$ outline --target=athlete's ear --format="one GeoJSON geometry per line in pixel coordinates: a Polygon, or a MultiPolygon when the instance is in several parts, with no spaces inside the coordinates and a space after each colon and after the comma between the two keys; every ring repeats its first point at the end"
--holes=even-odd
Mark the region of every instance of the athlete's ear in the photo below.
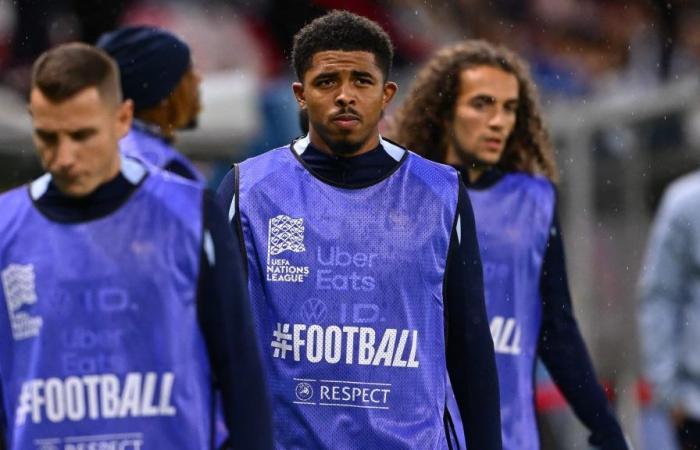
{"type": "Polygon", "coordinates": [[[394,82],[385,82],[383,89],[383,102],[384,106],[388,105],[391,102],[398,90],[398,85],[394,82]]]}
{"type": "Polygon", "coordinates": [[[130,99],[126,99],[117,107],[116,116],[117,136],[120,138],[124,137],[128,132],[131,126],[133,116],[134,102],[130,99]]]}
{"type": "Polygon", "coordinates": [[[306,104],[304,92],[304,87],[303,83],[299,82],[294,82],[292,85],[293,92],[298,104],[301,109],[306,109],[306,104]]]}

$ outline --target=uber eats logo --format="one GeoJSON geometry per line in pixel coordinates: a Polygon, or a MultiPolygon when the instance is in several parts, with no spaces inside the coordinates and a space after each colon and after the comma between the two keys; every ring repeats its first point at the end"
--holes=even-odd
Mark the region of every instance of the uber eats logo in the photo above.
{"type": "Polygon", "coordinates": [[[378,253],[352,252],[342,249],[339,245],[324,249],[318,246],[316,255],[319,266],[316,278],[316,288],[320,290],[361,291],[368,292],[374,290],[377,284],[374,277],[365,273],[377,268],[378,253]]]}

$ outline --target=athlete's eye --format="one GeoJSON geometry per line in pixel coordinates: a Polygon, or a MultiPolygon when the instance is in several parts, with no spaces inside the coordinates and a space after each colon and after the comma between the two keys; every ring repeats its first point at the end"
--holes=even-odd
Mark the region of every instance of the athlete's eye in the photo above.
{"type": "Polygon", "coordinates": [[[48,132],[41,130],[35,130],[35,134],[40,141],[45,145],[52,146],[57,144],[58,140],[58,135],[55,133],[48,132]]]}
{"type": "Polygon", "coordinates": [[[516,112],[518,107],[518,103],[516,102],[508,102],[504,107],[505,111],[509,112],[510,113],[514,113],[516,112]]]}
{"type": "Polygon", "coordinates": [[[70,134],[71,139],[78,142],[86,140],[95,134],[96,131],[92,129],[85,129],[83,130],[79,130],[70,134]]]}
{"type": "Polygon", "coordinates": [[[470,104],[472,107],[478,110],[482,110],[486,108],[488,106],[488,102],[483,99],[479,98],[478,98],[471,101],[470,104]]]}
{"type": "Polygon", "coordinates": [[[330,79],[320,79],[322,80],[317,80],[315,84],[316,84],[317,87],[330,87],[334,85],[334,80],[330,79]]]}

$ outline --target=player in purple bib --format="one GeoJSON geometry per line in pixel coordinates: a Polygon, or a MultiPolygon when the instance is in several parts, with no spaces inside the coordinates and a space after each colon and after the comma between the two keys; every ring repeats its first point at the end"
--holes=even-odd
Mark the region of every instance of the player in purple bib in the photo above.
{"type": "Polygon", "coordinates": [[[535,90],[523,61],[511,52],[483,41],[467,41],[439,51],[421,71],[393,125],[396,140],[433,160],[450,164],[461,171],[473,205],[483,266],[486,303],[496,354],[500,388],[503,447],[509,450],[536,450],[540,448],[534,404],[534,371],[536,358],[540,357],[578,416],[591,432],[590,443],[601,449],[618,450],[628,447],[599,384],[573,314],[567,281],[562,242],[556,212],[556,195],[554,184],[557,172],[550,145],[541,118],[535,90]]]}
{"type": "Polygon", "coordinates": [[[213,195],[199,185],[119,153],[118,140],[129,130],[132,103],[122,100],[116,64],[102,50],[78,43],[60,46],[43,54],[34,65],[29,110],[32,117],[34,143],[47,173],[29,184],[0,195],[0,380],[0,441],[10,450],[99,448],[142,449],[215,449],[216,398],[221,399],[226,423],[234,448],[271,448],[271,434],[266,390],[256,345],[241,262],[241,252],[213,195]]]}
{"type": "Polygon", "coordinates": [[[425,159],[378,136],[378,122],[398,87],[389,80],[392,50],[387,34],[375,23],[347,12],[333,12],[310,23],[296,35],[292,59],[299,81],[292,84],[299,106],[308,113],[309,134],[293,143],[240,163],[227,175],[219,189],[233,225],[244,242],[248,263],[249,287],[272,398],[276,446],[281,449],[454,449],[453,425],[447,409],[448,377],[460,381],[456,399],[475,450],[501,449],[497,383],[493,351],[483,301],[481,268],[469,199],[455,169],[425,159]]]}
{"type": "Polygon", "coordinates": [[[175,35],[165,30],[150,26],[126,26],[102,35],[96,44],[114,58],[120,68],[120,79],[124,97],[132,100],[134,107],[134,119],[128,134],[120,141],[120,148],[123,153],[202,184],[206,181],[204,177],[191,161],[173,147],[177,131],[195,127],[201,107],[199,93],[200,76],[193,64],[189,46],[175,35]]]}

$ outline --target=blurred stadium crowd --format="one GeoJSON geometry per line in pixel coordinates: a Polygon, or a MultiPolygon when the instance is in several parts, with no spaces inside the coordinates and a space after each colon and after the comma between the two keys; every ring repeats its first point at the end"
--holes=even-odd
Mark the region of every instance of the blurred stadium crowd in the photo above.
{"type": "MultiPolygon", "coordinates": [[[[60,43],[77,40],[94,43],[102,33],[126,24],[152,24],[174,31],[190,44],[197,66],[204,78],[204,110],[200,130],[183,137],[177,146],[201,164],[214,186],[229,163],[285,143],[300,134],[296,105],[290,87],[293,76],[288,59],[293,34],[305,23],[331,9],[347,9],[377,21],[389,32],[396,46],[395,77],[405,92],[419,66],[438,48],[461,39],[479,37],[509,46],[528,61],[550,119],[564,180],[561,186],[564,226],[569,238],[573,292],[580,321],[601,374],[609,384],[626,428],[643,449],[672,448],[664,438],[664,423],[653,411],[643,408],[648,397],[640,372],[634,320],[636,283],[649,222],[663,187],[673,178],[696,167],[700,160],[700,134],[696,130],[700,91],[695,83],[700,65],[700,4],[692,0],[269,0],[15,0],[0,0],[0,159],[0,191],[25,182],[39,172],[29,140],[29,123],[22,120],[31,64],[42,51],[60,43]]],[[[539,397],[547,448],[574,448],[582,433],[543,374],[539,397]]]]}
{"type": "Polygon", "coordinates": [[[432,52],[443,45],[463,38],[478,37],[507,45],[528,60],[545,102],[628,91],[639,92],[694,72],[700,62],[700,12],[691,0],[628,0],[459,0],[451,1],[395,0],[372,1],[368,0],[262,0],[258,1],[190,0],[92,0],[20,0],[0,2],[0,83],[21,94],[27,91],[29,65],[42,50],[63,42],[77,40],[92,43],[105,31],[124,24],[153,24],[175,31],[192,46],[199,70],[205,74],[236,70],[253,79],[262,113],[262,123],[256,126],[258,139],[250,139],[251,145],[235,150],[240,154],[283,143],[298,132],[293,114],[282,114],[275,109],[282,107],[294,109],[287,82],[291,75],[287,58],[295,30],[324,11],[337,8],[348,9],[377,21],[388,30],[397,48],[396,68],[398,81],[409,82],[416,69],[432,52]]]}

